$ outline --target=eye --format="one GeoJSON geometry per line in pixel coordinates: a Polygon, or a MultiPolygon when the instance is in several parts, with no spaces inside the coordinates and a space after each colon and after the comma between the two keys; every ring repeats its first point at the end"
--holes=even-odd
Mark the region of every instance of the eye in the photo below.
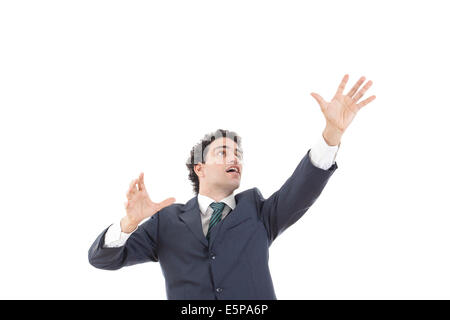
{"type": "Polygon", "coordinates": [[[225,151],[220,151],[219,150],[218,155],[224,155],[225,153],[225,151]]]}

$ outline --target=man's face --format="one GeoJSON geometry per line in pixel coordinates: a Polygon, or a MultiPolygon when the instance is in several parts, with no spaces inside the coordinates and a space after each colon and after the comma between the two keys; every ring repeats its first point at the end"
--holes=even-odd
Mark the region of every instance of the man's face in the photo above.
{"type": "Polygon", "coordinates": [[[242,152],[239,148],[236,142],[228,138],[219,138],[215,140],[208,146],[205,163],[197,164],[196,166],[196,171],[200,181],[200,188],[204,187],[208,189],[212,188],[222,190],[230,193],[239,187],[242,171],[242,152]]]}

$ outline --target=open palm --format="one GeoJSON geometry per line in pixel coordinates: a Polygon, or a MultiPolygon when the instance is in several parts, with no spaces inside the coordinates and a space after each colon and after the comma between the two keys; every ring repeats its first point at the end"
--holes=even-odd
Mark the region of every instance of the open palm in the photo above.
{"type": "Polygon", "coordinates": [[[311,93],[311,94],[319,104],[322,112],[326,118],[327,124],[337,129],[342,132],[344,132],[350,124],[360,109],[375,99],[375,94],[366,99],[358,103],[361,98],[370,87],[372,85],[372,81],[368,81],[361,90],[357,91],[365,80],[365,77],[361,77],[349,92],[345,96],[343,93],[344,89],[349,77],[347,73],[343,78],[336,93],[330,102],[325,101],[318,93],[311,93]]]}
{"type": "Polygon", "coordinates": [[[133,180],[130,184],[130,186],[126,195],[128,200],[125,204],[127,215],[130,222],[139,223],[143,220],[153,215],[165,207],[170,205],[175,202],[175,198],[169,198],[159,203],[152,201],[149,196],[146,189],[144,182],[144,175],[145,174],[141,173],[138,179],[133,180]]]}

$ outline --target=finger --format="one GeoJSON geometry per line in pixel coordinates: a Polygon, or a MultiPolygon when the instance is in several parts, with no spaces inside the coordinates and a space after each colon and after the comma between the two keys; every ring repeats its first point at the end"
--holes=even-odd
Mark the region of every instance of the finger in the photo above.
{"type": "Polygon", "coordinates": [[[366,83],[362,89],[353,97],[353,100],[356,102],[363,96],[365,92],[369,89],[373,82],[370,79],[370,81],[366,83]]]}
{"type": "Polygon", "coordinates": [[[132,192],[135,185],[135,180],[132,180],[130,183],[129,187],[129,191],[132,192]]]}
{"type": "Polygon", "coordinates": [[[360,109],[372,101],[375,100],[376,96],[374,95],[372,95],[372,96],[362,101],[358,104],[357,105],[359,109],[360,109]]]}
{"type": "Polygon", "coordinates": [[[136,187],[137,179],[136,180],[132,180],[130,184],[129,193],[132,194],[136,193],[137,191],[136,187]]]}
{"type": "Polygon", "coordinates": [[[144,183],[144,173],[141,173],[138,180],[138,186],[140,191],[144,190],[145,191],[146,189],[144,183]]]}
{"type": "Polygon", "coordinates": [[[159,203],[158,204],[158,211],[159,211],[164,208],[174,203],[177,200],[173,197],[169,198],[167,198],[167,199],[159,203]]]}
{"type": "Polygon", "coordinates": [[[353,96],[357,91],[362,84],[365,80],[366,78],[363,76],[362,76],[349,92],[348,91],[347,96],[352,97],[353,97],[353,96]]]}
{"type": "Polygon", "coordinates": [[[340,84],[336,93],[336,95],[341,95],[343,92],[345,88],[345,86],[349,78],[349,75],[347,74],[345,74],[340,84]]]}
{"type": "Polygon", "coordinates": [[[138,178],[137,181],[137,187],[140,192],[142,190],[141,181],[142,177],[142,173],[141,173],[138,178]]]}
{"type": "Polygon", "coordinates": [[[319,104],[322,110],[324,110],[326,105],[326,101],[318,94],[314,93],[311,93],[311,94],[314,98],[319,104]]]}
{"type": "Polygon", "coordinates": [[[128,189],[127,194],[127,199],[130,200],[131,200],[131,199],[136,192],[136,188],[133,188],[133,187],[132,183],[128,189]]]}
{"type": "Polygon", "coordinates": [[[132,195],[133,195],[132,186],[132,182],[131,182],[126,194],[127,199],[130,200],[132,195]]]}

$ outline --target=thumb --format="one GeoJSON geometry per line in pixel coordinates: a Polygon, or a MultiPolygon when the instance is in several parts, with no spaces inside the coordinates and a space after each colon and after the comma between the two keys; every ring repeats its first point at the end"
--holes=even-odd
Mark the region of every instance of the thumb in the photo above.
{"type": "Polygon", "coordinates": [[[324,110],[326,105],[326,102],[319,94],[315,93],[311,93],[311,94],[313,97],[319,104],[322,110],[324,110]]]}
{"type": "Polygon", "coordinates": [[[159,211],[164,208],[174,203],[176,200],[175,198],[171,197],[172,198],[167,198],[167,199],[163,201],[158,204],[158,211],[159,211]]]}

